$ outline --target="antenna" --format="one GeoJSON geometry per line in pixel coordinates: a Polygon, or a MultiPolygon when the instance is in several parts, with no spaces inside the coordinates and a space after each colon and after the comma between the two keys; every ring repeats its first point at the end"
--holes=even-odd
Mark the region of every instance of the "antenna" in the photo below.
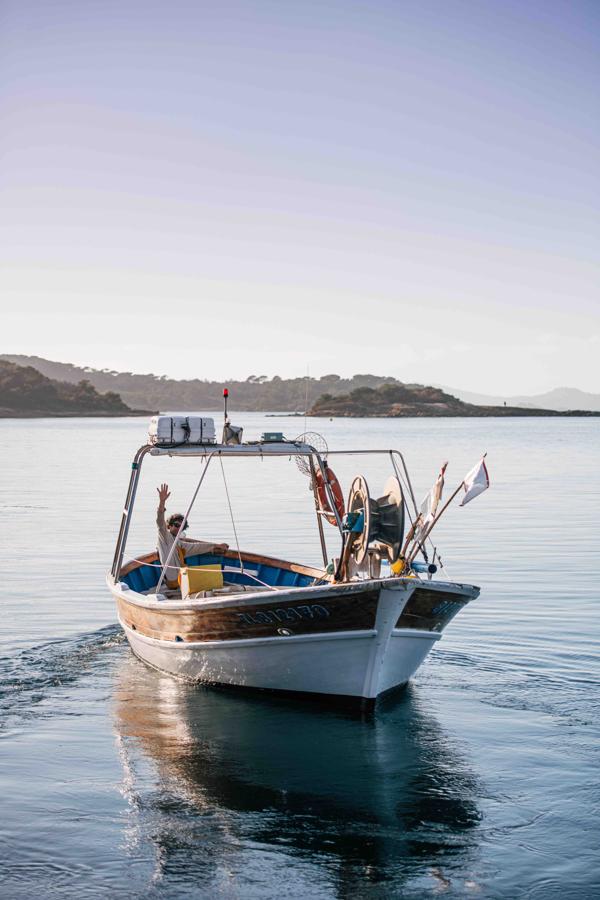
{"type": "Polygon", "coordinates": [[[229,394],[228,388],[223,388],[224,408],[224,424],[225,426],[229,424],[228,414],[227,410],[227,406],[229,394]]]}
{"type": "Polygon", "coordinates": [[[308,405],[308,400],[309,378],[309,367],[307,363],[306,377],[305,382],[305,401],[304,406],[305,404],[304,417],[304,432],[306,432],[307,409],[308,405]]]}
{"type": "Polygon", "coordinates": [[[227,406],[228,402],[229,392],[227,388],[224,388],[223,392],[224,404],[224,421],[222,443],[226,445],[238,445],[242,443],[243,428],[231,425],[229,420],[227,406]]]}

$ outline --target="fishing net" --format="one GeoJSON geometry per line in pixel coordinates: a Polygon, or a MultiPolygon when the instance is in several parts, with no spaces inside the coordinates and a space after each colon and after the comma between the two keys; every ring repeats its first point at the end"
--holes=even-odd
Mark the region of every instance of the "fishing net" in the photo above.
{"type": "MultiPolygon", "coordinates": [[[[328,450],[328,446],[324,437],[318,433],[312,432],[304,432],[294,439],[296,443],[304,443],[314,448],[322,457],[326,456],[328,450]]],[[[309,458],[297,456],[295,459],[296,464],[300,471],[307,476],[311,476],[310,462],[309,458]]]]}

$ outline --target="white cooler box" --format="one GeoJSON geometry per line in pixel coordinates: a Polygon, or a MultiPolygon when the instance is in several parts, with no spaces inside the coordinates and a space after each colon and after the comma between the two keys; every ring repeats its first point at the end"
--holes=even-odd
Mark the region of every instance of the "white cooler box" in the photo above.
{"type": "Polygon", "coordinates": [[[149,443],[157,445],[176,444],[211,444],[216,442],[214,419],[194,415],[184,416],[168,416],[160,415],[152,418],[150,424],[148,433],[149,443]]]}

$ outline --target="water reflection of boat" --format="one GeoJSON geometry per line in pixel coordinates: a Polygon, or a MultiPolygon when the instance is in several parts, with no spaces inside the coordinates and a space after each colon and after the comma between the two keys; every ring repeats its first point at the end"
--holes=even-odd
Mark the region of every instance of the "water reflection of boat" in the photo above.
{"type": "Polygon", "coordinates": [[[162,870],[176,872],[185,865],[186,877],[199,877],[198,889],[208,890],[223,864],[242,879],[250,847],[309,862],[329,877],[334,876],[337,896],[351,896],[358,876],[363,882],[393,879],[395,887],[419,874],[423,865],[441,867],[468,855],[479,819],[477,782],[463,757],[411,689],[393,707],[367,719],[339,710],[287,704],[277,696],[232,695],[198,690],[145,668],[132,659],[122,662],[113,717],[123,752],[134,824],[143,840],[150,834],[162,870]],[[136,785],[135,772],[148,768],[142,761],[151,763],[158,777],[136,785]]]}
{"type": "MultiPolygon", "coordinates": [[[[214,442],[214,422],[206,419],[158,417],[150,441],[136,452],[108,585],[118,607],[119,619],[134,653],[155,668],[190,681],[356,699],[371,705],[379,695],[407,684],[453,617],[480,593],[476,586],[434,579],[436,547],[429,558],[426,547],[441,494],[443,469],[427,513],[417,507],[404,459],[398,450],[368,450],[320,451],[305,438],[287,442],[280,433],[267,433],[261,441],[241,444],[241,432],[226,421],[221,445],[214,442]],[[310,479],[323,562],[322,568],[237,549],[185,556],[181,541],[188,518],[211,461],[219,462],[225,479],[223,460],[250,460],[259,465],[278,458],[290,458],[310,479]],[[124,565],[124,555],[142,464],[146,457],[199,460],[202,473],[168,555],[161,563],[156,553],[145,553],[124,565]],[[353,478],[346,505],[341,490],[327,460],[336,454],[374,456],[389,460],[391,474],[379,499],[372,498],[363,476],[353,478]],[[341,544],[335,557],[328,551],[324,523],[332,525],[341,544]],[[181,590],[167,576],[175,572],[173,561],[178,560],[181,590]],[[411,521],[405,537],[405,518],[411,521]]],[[[255,496],[256,507],[263,512],[265,497],[255,496]]]]}

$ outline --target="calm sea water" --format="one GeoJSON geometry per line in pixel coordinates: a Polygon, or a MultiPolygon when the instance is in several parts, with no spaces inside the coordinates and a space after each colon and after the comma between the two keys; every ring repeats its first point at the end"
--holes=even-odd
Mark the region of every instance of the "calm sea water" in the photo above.
{"type": "MultiPolygon", "coordinates": [[[[436,537],[450,577],[481,585],[481,597],[456,619],[404,694],[368,718],[279,699],[224,694],[178,684],[135,661],[120,633],[104,577],[110,564],[133,454],[146,437],[143,420],[72,420],[0,421],[0,507],[3,533],[0,634],[0,896],[8,898],[53,897],[402,898],[438,897],[591,898],[600,896],[599,854],[600,666],[598,655],[600,592],[600,420],[308,420],[308,430],[322,432],[331,447],[399,447],[406,457],[419,500],[431,485],[442,462],[449,458],[447,488],[456,485],[486,450],[493,488],[463,509],[451,508],[436,537]]],[[[320,550],[312,532],[308,483],[289,460],[226,466],[225,476],[241,546],[318,564],[320,550]]],[[[181,509],[199,473],[198,462],[147,460],[127,556],[153,549],[156,485],[165,479],[172,487],[171,510],[181,509]]],[[[191,518],[191,535],[235,542],[221,469],[215,465],[191,518]]],[[[235,416],[250,438],[280,428],[291,438],[305,427],[302,419],[235,416]]],[[[388,474],[382,461],[370,466],[345,459],[334,465],[345,488],[351,475],[363,471],[376,497],[388,474]]]]}

